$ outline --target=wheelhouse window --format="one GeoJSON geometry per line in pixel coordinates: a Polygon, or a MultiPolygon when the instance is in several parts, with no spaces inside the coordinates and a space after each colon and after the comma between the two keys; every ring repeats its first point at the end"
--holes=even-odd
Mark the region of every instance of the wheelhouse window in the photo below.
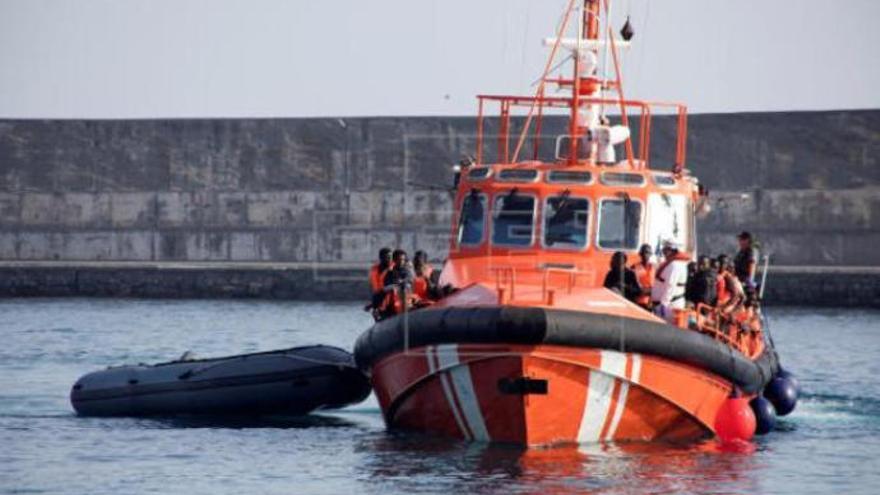
{"type": "Polygon", "coordinates": [[[600,248],[605,249],[635,250],[639,247],[642,210],[642,203],[625,198],[619,199],[601,199],[599,210],[599,229],[597,243],[600,248]]]}
{"type": "Polygon", "coordinates": [[[468,178],[473,181],[480,180],[484,180],[490,176],[491,169],[487,167],[477,167],[471,168],[468,172],[468,178]]]}
{"type": "Polygon", "coordinates": [[[544,244],[547,248],[580,250],[586,247],[589,221],[589,201],[585,198],[572,197],[568,194],[563,193],[562,195],[547,197],[545,201],[543,230],[544,244]]]}
{"type": "Polygon", "coordinates": [[[533,238],[535,209],[535,197],[523,195],[514,190],[495,198],[493,217],[492,242],[497,245],[512,246],[531,246],[533,238]]]}
{"type": "Polygon", "coordinates": [[[640,174],[620,172],[605,172],[601,174],[601,182],[606,185],[619,186],[641,186],[645,184],[645,178],[640,174]]]}
{"type": "Polygon", "coordinates": [[[504,182],[522,182],[527,183],[536,181],[538,177],[538,171],[533,169],[507,169],[501,171],[498,175],[498,180],[504,182]]]}
{"type": "Polygon", "coordinates": [[[676,186],[676,181],[673,176],[669,175],[654,173],[652,177],[654,181],[658,186],[671,188],[676,186]]]}
{"type": "Polygon", "coordinates": [[[473,192],[464,198],[462,205],[458,228],[457,236],[459,245],[479,245],[483,240],[485,221],[485,216],[487,199],[485,194],[473,192]]]}
{"type": "Polygon", "coordinates": [[[551,183],[576,184],[590,184],[592,181],[592,176],[590,172],[586,171],[572,171],[554,170],[549,172],[546,178],[546,182],[551,183]]]}

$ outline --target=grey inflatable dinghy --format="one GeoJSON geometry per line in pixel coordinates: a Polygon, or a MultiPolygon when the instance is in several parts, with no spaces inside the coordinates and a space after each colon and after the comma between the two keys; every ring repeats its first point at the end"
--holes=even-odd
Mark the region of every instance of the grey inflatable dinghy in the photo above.
{"type": "Polygon", "coordinates": [[[320,408],[337,408],[363,401],[371,393],[368,378],[355,367],[351,354],[339,348],[319,345],[211,359],[192,359],[188,352],[180,360],[152,365],[119,366],[84,375],[71,388],[71,402],[77,413],[84,416],[137,416],[191,414],[305,414],[320,408]]]}

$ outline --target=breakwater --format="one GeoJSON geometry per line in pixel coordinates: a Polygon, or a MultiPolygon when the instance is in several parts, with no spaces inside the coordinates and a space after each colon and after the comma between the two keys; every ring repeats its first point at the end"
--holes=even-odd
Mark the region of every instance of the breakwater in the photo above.
{"type": "MultiPolygon", "coordinates": [[[[451,165],[474,149],[474,118],[420,118],[133,120],[0,120],[0,259],[8,271],[18,261],[17,276],[29,269],[33,287],[39,287],[40,261],[76,267],[79,273],[105,273],[97,263],[114,262],[148,265],[200,263],[206,279],[210,270],[226,273],[224,266],[253,263],[253,269],[278,263],[296,266],[366,266],[382,244],[425,249],[437,260],[446,254],[451,214],[449,193],[442,188],[451,183],[451,165]]],[[[689,122],[688,165],[712,191],[712,213],[698,222],[700,251],[714,253],[734,250],[734,233],[746,229],[756,233],[775,264],[796,267],[880,267],[880,178],[880,111],[859,111],[694,115],[689,122]]],[[[656,116],[651,147],[659,152],[672,146],[672,120],[656,116]]],[[[548,137],[562,131],[562,121],[550,119],[544,127],[548,137]]],[[[2,294],[22,293],[11,289],[3,282],[2,294]]]]}
{"type": "MultiPolygon", "coordinates": [[[[15,297],[45,296],[52,297],[80,296],[91,297],[184,298],[236,298],[289,299],[309,301],[368,300],[367,269],[358,263],[246,263],[210,262],[0,262],[0,296],[15,297]]],[[[767,304],[819,307],[880,307],[880,267],[774,267],[770,273],[764,298],[767,304]]]]}

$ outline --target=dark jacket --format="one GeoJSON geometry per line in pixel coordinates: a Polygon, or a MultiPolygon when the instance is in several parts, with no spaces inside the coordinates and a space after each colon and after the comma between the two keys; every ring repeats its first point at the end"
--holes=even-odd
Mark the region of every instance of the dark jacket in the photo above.
{"type": "Polygon", "coordinates": [[[627,267],[622,269],[612,269],[607,273],[603,284],[606,288],[617,291],[629,300],[634,301],[641,294],[642,290],[634,271],[627,267]]]}

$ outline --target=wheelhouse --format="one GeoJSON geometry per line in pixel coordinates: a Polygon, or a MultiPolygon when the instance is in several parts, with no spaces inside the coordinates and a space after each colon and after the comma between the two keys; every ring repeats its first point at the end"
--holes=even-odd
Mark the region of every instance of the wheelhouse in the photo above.
{"type": "Polygon", "coordinates": [[[674,239],[690,251],[694,250],[694,207],[698,194],[697,182],[688,176],[641,169],[637,170],[603,166],[560,166],[553,164],[533,162],[521,165],[490,165],[474,166],[464,173],[455,202],[458,217],[455,222],[451,250],[451,258],[483,256],[540,254],[603,266],[614,251],[636,253],[642,244],[649,244],[657,252],[663,240],[674,239]]]}

